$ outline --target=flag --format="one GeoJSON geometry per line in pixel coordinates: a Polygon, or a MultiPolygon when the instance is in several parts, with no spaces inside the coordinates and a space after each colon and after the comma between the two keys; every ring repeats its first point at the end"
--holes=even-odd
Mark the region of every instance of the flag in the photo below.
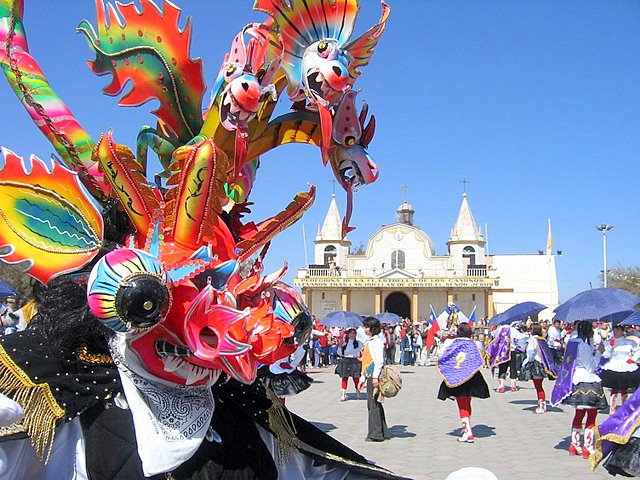
{"type": "Polygon", "coordinates": [[[548,233],[546,250],[547,256],[550,256],[552,251],[553,246],[552,237],[551,221],[549,217],[548,222],[548,233]]]}
{"type": "Polygon", "coordinates": [[[429,321],[429,325],[432,325],[437,319],[437,317],[433,309],[432,305],[430,305],[430,312],[429,321]]]}
{"type": "Polygon", "coordinates": [[[475,305],[469,317],[468,322],[470,326],[474,326],[474,325],[476,321],[476,307],[475,305]]]}
{"type": "Polygon", "coordinates": [[[440,329],[439,322],[438,324],[438,319],[433,309],[432,305],[430,305],[430,314],[429,319],[430,327],[427,332],[426,341],[426,348],[429,349],[432,347],[435,341],[435,336],[440,329]]]}

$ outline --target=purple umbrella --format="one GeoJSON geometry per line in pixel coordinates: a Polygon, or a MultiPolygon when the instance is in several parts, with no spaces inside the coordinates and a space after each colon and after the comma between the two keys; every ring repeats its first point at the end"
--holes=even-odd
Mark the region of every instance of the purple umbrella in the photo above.
{"type": "Polygon", "coordinates": [[[352,328],[357,328],[363,326],[363,317],[357,313],[349,311],[336,311],[328,314],[321,320],[321,324],[327,327],[352,328]]]}
{"type": "Polygon", "coordinates": [[[599,288],[585,291],[578,294],[563,303],[554,310],[555,315],[553,319],[559,319],[565,322],[572,322],[581,320],[596,321],[605,321],[609,322],[614,321],[618,318],[630,315],[633,311],[634,307],[640,302],[640,297],[634,295],[626,290],[614,288],[599,288]]]}
{"type": "Polygon", "coordinates": [[[547,308],[545,305],[535,302],[530,301],[524,302],[514,305],[505,311],[497,315],[490,320],[489,326],[494,326],[513,323],[524,320],[528,317],[537,315],[538,313],[547,308]]]}
{"type": "Polygon", "coordinates": [[[625,318],[621,323],[623,325],[640,326],[640,311],[635,311],[630,315],[625,318]]]}
{"type": "Polygon", "coordinates": [[[398,315],[394,313],[390,312],[383,312],[375,315],[373,316],[376,318],[383,324],[395,324],[400,323],[402,322],[402,318],[398,315]]]}

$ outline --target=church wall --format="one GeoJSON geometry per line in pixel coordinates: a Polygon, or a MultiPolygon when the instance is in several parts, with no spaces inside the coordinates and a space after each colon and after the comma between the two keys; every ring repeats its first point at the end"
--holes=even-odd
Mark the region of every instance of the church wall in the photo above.
{"type": "Polygon", "coordinates": [[[330,290],[313,290],[312,297],[312,305],[307,307],[310,307],[311,314],[321,319],[327,314],[333,311],[337,311],[342,310],[342,306],[341,291],[337,289],[332,289],[330,290]],[[323,300],[323,293],[325,298],[323,300]]]}
{"type": "Polygon", "coordinates": [[[496,313],[500,313],[515,304],[527,301],[535,301],[554,308],[558,305],[558,294],[557,279],[555,269],[555,258],[544,255],[493,255],[491,259],[491,264],[494,268],[495,275],[500,278],[499,290],[510,289],[514,292],[506,292],[496,291],[493,296],[496,313]]]}
{"type": "Polygon", "coordinates": [[[475,305],[476,308],[476,319],[479,320],[486,316],[486,311],[483,291],[464,291],[462,292],[455,292],[454,297],[454,302],[467,317],[470,316],[475,305]]]}
{"type": "Polygon", "coordinates": [[[351,310],[363,315],[371,315],[375,314],[375,291],[371,289],[365,289],[361,290],[351,290],[350,294],[351,296],[351,310]]]}

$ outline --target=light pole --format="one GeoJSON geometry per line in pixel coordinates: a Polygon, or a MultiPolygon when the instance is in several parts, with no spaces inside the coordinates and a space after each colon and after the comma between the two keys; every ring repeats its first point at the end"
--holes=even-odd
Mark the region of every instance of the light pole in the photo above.
{"type": "Polygon", "coordinates": [[[603,269],[604,287],[607,288],[607,257],[606,252],[607,254],[606,247],[606,232],[612,229],[614,226],[610,224],[600,224],[595,227],[597,230],[602,232],[603,236],[603,269]]]}

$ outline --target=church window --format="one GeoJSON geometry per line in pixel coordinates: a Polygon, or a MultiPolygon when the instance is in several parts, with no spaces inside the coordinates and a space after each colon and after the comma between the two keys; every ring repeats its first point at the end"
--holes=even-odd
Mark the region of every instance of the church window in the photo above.
{"type": "Polygon", "coordinates": [[[324,250],[324,265],[329,265],[332,261],[335,263],[337,252],[336,247],[331,245],[328,245],[324,250]]]}
{"type": "Polygon", "coordinates": [[[476,259],[475,250],[474,248],[470,246],[466,246],[463,250],[463,256],[462,254],[463,259],[465,258],[469,259],[469,265],[475,265],[476,263],[476,259]]]}
{"type": "Polygon", "coordinates": [[[391,268],[393,269],[397,268],[398,269],[404,269],[405,267],[405,252],[401,250],[395,250],[392,252],[391,259],[391,268]]]}

